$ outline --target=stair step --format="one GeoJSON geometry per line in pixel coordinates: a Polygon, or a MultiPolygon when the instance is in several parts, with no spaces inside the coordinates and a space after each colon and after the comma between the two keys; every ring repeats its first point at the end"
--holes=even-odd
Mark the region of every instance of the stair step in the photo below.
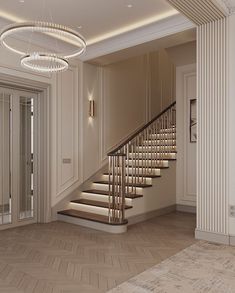
{"type": "Polygon", "coordinates": [[[153,160],[158,159],[162,159],[162,158],[166,160],[175,159],[176,157],[176,153],[170,152],[166,152],[164,155],[163,153],[161,158],[159,154],[160,153],[151,153],[153,154],[146,152],[136,152],[134,153],[130,153],[129,155],[129,159],[146,159],[153,160]]]}
{"type": "MultiPolygon", "coordinates": [[[[149,178],[153,179],[154,178],[158,178],[162,176],[160,175],[148,174],[143,176],[145,177],[143,178],[149,178]]],[[[140,174],[133,174],[133,176],[141,176],[141,172],[140,174]]],[[[109,175],[108,171],[107,173],[102,174],[108,176],[109,175]]],[[[131,175],[129,172],[129,177],[131,177],[131,175]]],[[[117,175],[120,176],[120,174],[117,175]]]]}
{"type": "MultiPolygon", "coordinates": [[[[86,190],[82,192],[86,193],[95,194],[106,196],[109,196],[109,191],[102,190],[92,189],[90,190],[86,190]]],[[[125,197],[129,199],[133,199],[143,197],[143,195],[139,194],[126,194],[125,197]]]]}
{"type": "MultiPolygon", "coordinates": [[[[86,199],[79,199],[75,200],[72,200],[71,203],[87,205],[92,206],[104,208],[109,208],[109,204],[108,202],[104,202],[92,200],[86,199]]],[[[132,206],[126,205],[125,204],[125,209],[129,209],[133,207],[132,206]]]]}
{"type": "Polygon", "coordinates": [[[68,209],[68,210],[59,211],[58,213],[59,215],[63,215],[71,217],[78,218],[95,222],[97,222],[105,224],[114,225],[123,225],[128,223],[128,221],[126,219],[123,224],[117,223],[110,223],[109,220],[108,216],[101,215],[97,214],[80,211],[72,209],[68,209]]]}
{"type": "MultiPolygon", "coordinates": [[[[149,184],[147,184],[137,183],[133,185],[134,187],[143,188],[148,188],[153,186],[149,184]]],[[[93,183],[98,184],[100,184],[109,185],[109,181],[96,181],[93,183]]],[[[120,185],[119,183],[118,185],[120,185]]]]}
{"type": "Polygon", "coordinates": [[[144,169],[147,161],[149,164],[148,168],[151,169],[155,169],[164,167],[168,167],[169,165],[169,161],[172,161],[170,160],[157,160],[158,161],[159,165],[155,165],[156,161],[155,159],[154,161],[153,159],[153,164],[151,167],[151,160],[143,160],[141,159],[137,161],[138,160],[132,160],[130,158],[128,162],[127,160],[127,165],[129,168],[133,166],[133,168],[138,168],[142,169],[142,165],[144,169]]]}
{"type": "Polygon", "coordinates": [[[139,146],[143,145],[144,145],[144,146],[149,144],[149,145],[153,144],[155,145],[157,144],[159,146],[175,146],[176,144],[176,139],[165,138],[165,139],[158,140],[154,139],[147,140],[143,141],[143,143],[139,146]]]}

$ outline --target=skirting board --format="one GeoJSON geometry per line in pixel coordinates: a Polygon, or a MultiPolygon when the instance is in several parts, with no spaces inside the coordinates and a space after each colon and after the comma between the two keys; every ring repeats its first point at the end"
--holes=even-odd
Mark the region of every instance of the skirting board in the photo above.
{"type": "Polygon", "coordinates": [[[207,241],[221,244],[230,245],[230,236],[228,235],[216,233],[203,231],[196,229],[195,232],[195,238],[200,240],[204,240],[207,241]]]}
{"type": "Polygon", "coordinates": [[[172,212],[176,211],[176,205],[172,205],[170,206],[156,210],[148,212],[147,213],[134,216],[128,218],[128,226],[131,225],[136,224],[140,222],[142,222],[155,217],[171,213],[172,212]]]}
{"type": "Polygon", "coordinates": [[[176,206],[176,210],[182,212],[184,212],[196,214],[196,208],[195,206],[191,206],[178,204],[176,206]]]}
{"type": "Polygon", "coordinates": [[[235,236],[230,236],[230,244],[231,246],[235,246],[235,236]]]}

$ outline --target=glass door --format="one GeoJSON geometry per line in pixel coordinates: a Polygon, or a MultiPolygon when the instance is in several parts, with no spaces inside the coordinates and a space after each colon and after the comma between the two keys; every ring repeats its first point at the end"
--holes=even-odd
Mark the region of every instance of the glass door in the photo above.
{"type": "Polygon", "coordinates": [[[0,230],[2,225],[15,226],[37,222],[37,160],[36,136],[37,130],[37,94],[23,91],[0,88],[0,177],[0,230]]]}
{"type": "Polygon", "coordinates": [[[12,223],[11,194],[11,124],[10,113],[11,95],[8,93],[0,92],[0,225],[12,223]]]}

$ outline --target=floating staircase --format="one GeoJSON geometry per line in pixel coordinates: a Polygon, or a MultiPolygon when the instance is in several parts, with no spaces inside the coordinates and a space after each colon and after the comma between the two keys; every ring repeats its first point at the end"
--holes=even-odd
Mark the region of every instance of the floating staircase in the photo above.
{"type": "Polygon", "coordinates": [[[108,170],[101,175],[99,180],[92,182],[90,189],[83,190],[78,198],[73,199],[69,204],[69,208],[58,212],[58,219],[64,221],[110,232],[117,233],[125,232],[128,218],[134,214],[135,202],[146,196],[147,191],[158,185],[158,180],[162,179],[162,172],[170,168],[170,162],[176,160],[176,123],[175,102],[165,110],[141,129],[134,134],[117,148],[108,154],[109,160],[108,170]]]}

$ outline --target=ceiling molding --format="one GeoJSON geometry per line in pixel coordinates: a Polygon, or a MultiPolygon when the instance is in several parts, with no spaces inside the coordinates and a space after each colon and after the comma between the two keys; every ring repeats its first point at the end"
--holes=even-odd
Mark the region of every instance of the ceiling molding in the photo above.
{"type": "Polygon", "coordinates": [[[173,34],[190,29],[195,27],[195,25],[185,17],[181,14],[177,14],[152,24],[148,25],[142,27],[120,35],[105,40],[88,46],[85,54],[80,56],[80,60],[84,61],[88,61],[92,59],[112,53],[124,49],[131,47],[151,41],[173,34]]]}

